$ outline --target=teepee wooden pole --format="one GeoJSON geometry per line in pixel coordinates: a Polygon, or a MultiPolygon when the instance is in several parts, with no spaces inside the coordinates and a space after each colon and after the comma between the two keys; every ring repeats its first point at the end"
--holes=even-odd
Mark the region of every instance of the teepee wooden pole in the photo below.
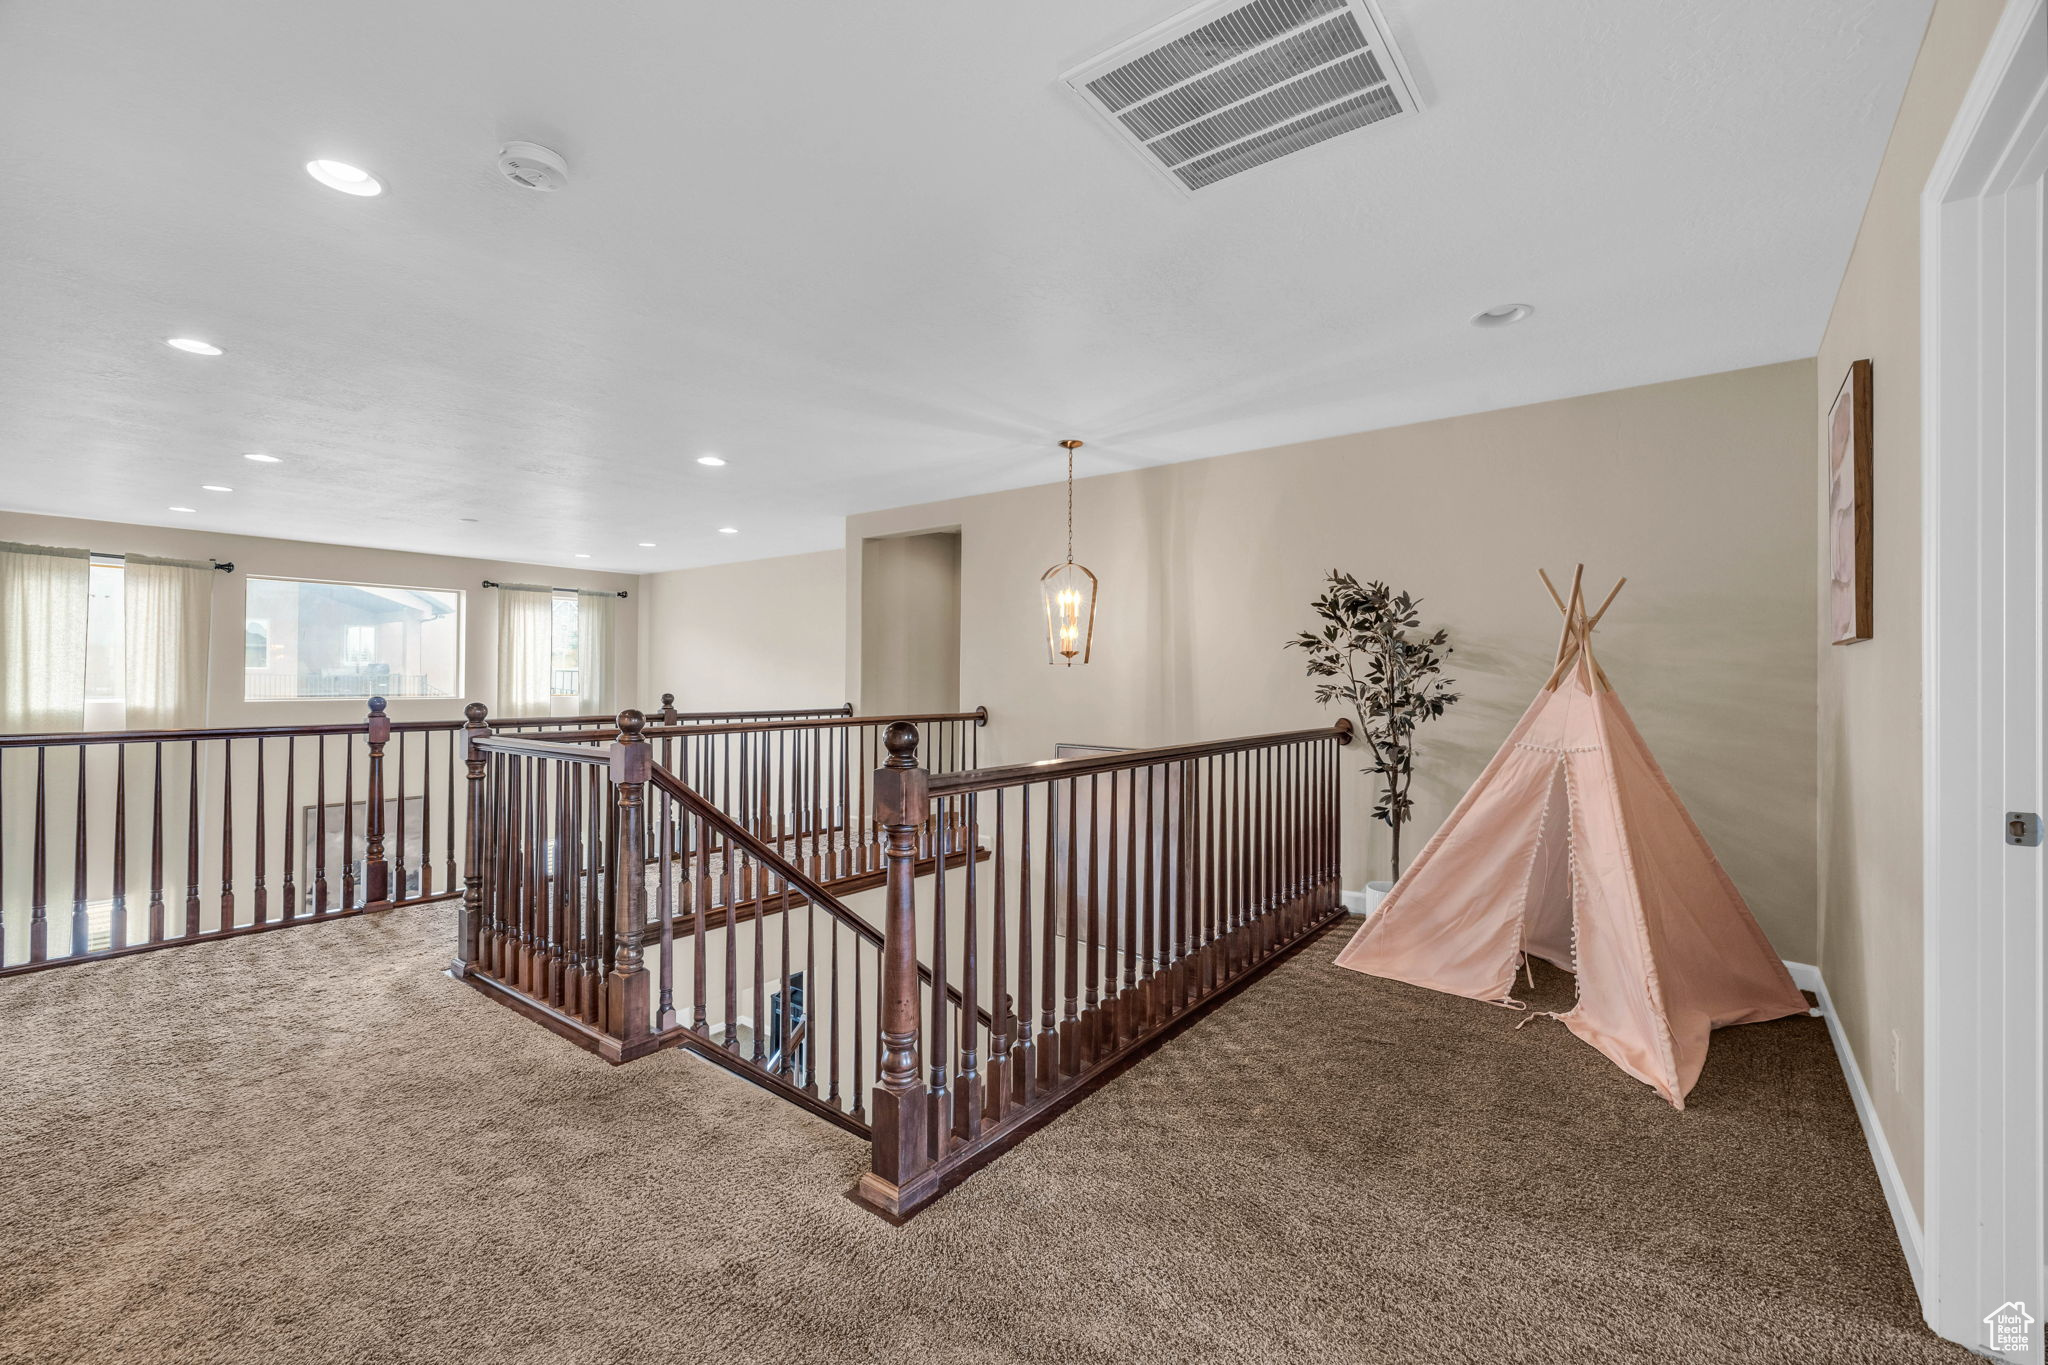
{"type": "Polygon", "coordinates": [[[1597,626],[1628,580],[1625,576],[1618,581],[1602,603],[1598,610],[1591,615],[1588,630],[1597,626]]]}

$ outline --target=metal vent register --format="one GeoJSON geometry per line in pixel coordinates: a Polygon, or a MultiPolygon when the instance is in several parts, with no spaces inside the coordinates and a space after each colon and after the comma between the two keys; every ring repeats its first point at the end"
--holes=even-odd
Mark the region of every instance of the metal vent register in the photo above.
{"type": "Polygon", "coordinates": [[[1062,77],[1067,85],[1174,182],[1190,192],[1363,127],[1417,111],[1412,84],[1370,0],[1255,0],[1251,3],[1204,5],[1111,51],[1062,77]]]}

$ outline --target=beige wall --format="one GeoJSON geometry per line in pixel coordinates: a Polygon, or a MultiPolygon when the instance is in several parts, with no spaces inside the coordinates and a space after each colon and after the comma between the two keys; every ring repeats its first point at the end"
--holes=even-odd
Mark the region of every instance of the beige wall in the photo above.
{"type": "Polygon", "coordinates": [[[873,715],[946,713],[960,710],[961,539],[957,532],[945,530],[919,534],[870,538],[860,544],[862,611],[858,614],[860,649],[856,699],[862,713],[873,715]]]}
{"type": "MultiPolygon", "coordinates": [[[[1941,0],[1934,11],[1817,358],[1810,477],[1824,501],[1827,472],[1821,422],[1852,360],[1873,360],[1875,571],[1873,640],[1848,646],[1828,647],[1823,596],[1816,600],[1819,721],[1819,964],[1916,1210],[1921,1198],[1923,1170],[1921,844],[1921,687],[1919,194],[2002,8],[2000,0],[1941,0]],[[1899,1075],[1891,1065],[1894,1033],[1899,1045],[1899,1075]]],[[[1814,577],[1824,591],[1828,573],[1824,543],[1817,546],[1814,577]]]]}
{"type": "Polygon", "coordinates": [[[845,633],[843,552],[834,550],[648,575],[642,579],[643,694],[652,706],[663,692],[675,692],[682,710],[801,708],[835,706],[847,700],[844,684],[845,633]]]}
{"type": "MultiPolygon", "coordinates": [[[[1094,663],[1069,670],[1045,664],[1037,576],[1063,554],[1063,491],[1055,485],[852,517],[847,524],[849,639],[860,639],[860,544],[869,537],[959,526],[962,536],[961,704],[991,708],[983,761],[1044,758],[1056,741],[1143,745],[1328,723],[1286,639],[1311,622],[1306,604],[1331,566],[1386,579],[1423,597],[1426,619],[1451,628],[1465,701],[1423,732],[1411,848],[1434,828],[1490,756],[1549,671],[1558,622],[1535,572],[1583,561],[1602,592],[1621,573],[1631,580],[1600,635],[1602,657],[1643,732],[1783,955],[1809,961],[1814,951],[1816,493],[1812,477],[1813,363],[1796,362],[1086,480],[1077,487],[1076,557],[1102,577],[1094,663]]],[[[1384,833],[1366,827],[1363,781],[1347,793],[1346,885],[1384,875],[1384,833]]]]}
{"type": "MultiPolygon", "coordinates": [[[[558,586],[632,591],[636,577],[430,554],[371,549],[0,511],[0,539],[83,548],[115,554],[138,553],[235,563],[237,572],[219,575],[213,597],[208,726],[275,725],[359,720],[364,704],[356,700],[243,701],[243,630],[246,581],[253,574],[462,590],[465,616],[465,665],[462,697],[451,701],[392,700],[388,712],[397,720],[443,719],[459,715],[466,700],[483,700],[495,710],[497,594],[480,586],[483,579],[549,583],[558,586]]],[[[630,698],[638,676],[637,597],[620,602],[613,661],[621,698],[630,698]]]]}

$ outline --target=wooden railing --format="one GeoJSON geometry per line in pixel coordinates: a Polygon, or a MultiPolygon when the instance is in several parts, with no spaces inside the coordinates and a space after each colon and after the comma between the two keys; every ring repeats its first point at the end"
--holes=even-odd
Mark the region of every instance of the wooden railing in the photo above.
{"type": "Polygon", "coordinates": [[[877,1077],[871,1112],[872,1164],[855,1197],[891,1219],[905,1217],[1342,914],[1339,873],[1337,749],[1352,733],[1341,720],[1336,727],[948,774],[921,768],[915,727],[892,725],[885,740],[889,757],[874,781],[888,859],[877,1077]],[[990,861],[921,882],[914,873],[922,829],[962,827],[966,846],[989,848],[990,861]],[[958,990],[964,1009],[931,1011],[924,1001],[958,990]],[[917,957],[925,944],[933,985],[926,987],[917,957]]]}
{"type": "MultiPolygon", "coordinates": [[[[774,790],[797,802],[809,788],[776,763],[738,762],[739,811],[728,812],[658,762],[645,718],[629,710],[613,729],[581,737],[498,737],[476,724],[469,733],[470,870],[451,973],[614,1063],[676,1045],[695,1052],[848,1129],[864,1135],[883,936],[798,860],[825,868],[850,866],[788,833],[802,826],[787,807],[778,815],[755,799],[774,790]]],[[[936,823],[919,835],[924,872],[973,856],[961,830],[936,823]]],[[[959,1020],[977,1017],[961,993],[934,986],[928,970],[921,979],[922,1007],[959,1020]]]]}
{"type": "MultiPolygon", "coordinates": [[[[381,698],[371,698],[364,719],[339,724],[0,735],[0,975],[260,931],[459,895],[458,854],[464,839],[462,720],[392,722],[381,698]]],[[[665,694],[660,719],[676,735],[705,724],[759,726],[849,718],[850,708],[681,714],[665,694]]],[[[609,717],[573,716],[494,719],[492,730],[531,733],[588,727],[609,717]]]]}

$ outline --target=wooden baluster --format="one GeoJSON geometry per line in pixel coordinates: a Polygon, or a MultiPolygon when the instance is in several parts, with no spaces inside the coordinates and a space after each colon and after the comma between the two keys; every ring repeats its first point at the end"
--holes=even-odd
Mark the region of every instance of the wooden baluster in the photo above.
{"type": "Polygon", "coordinates": [[[676,1012],[674,1002],[673,937],[676,908],[671,878],[677,874],[674,859],[675,808],[672,798],[663,790],[658,801],[659,818],[657,860],[658,892],[657,913],[659,921],[659,970],[655,1028],[657,1032],[666,1032],[676,1026],[676,1012]]]}
{"type": "MultiPolygon", "coordinates": [[[[474,972],[481,962],[484,931],[484,865],[488,839],[486,793],[487,755],[475,747],[477,741],[490,735],[485,704],[473,702],[464,707],[465,722],[459,733],[465,772],[466,842],[462,900],[457,920],[456,948],[449,972],[459,980],[474,972]]],[[[451,736],[451,773],[453,768],[455,736],[451,736]]],[[[451,801],[449,828],[453,828],[451,801]]]]}
{"type": "Polygon", "coordinates": [[[256,740],[256,785],[254,799],[254,864],[252,885],[254,906],[252,924],[262,924],[268,921],[268,900],[266,874],[266,762],[265,737],[259,735],[256,740]]]}
{"type": "Polygon", "coordinates": [[[1017,900],[1018,930],[1016,1060],[1013,1070],[1015,1100],[1019,1106],[1028,1106],[1034,1098],[1043,1068],[1038,1058],[1035,1035],[1031,1020],[1034,999],[1032,921],[1031,785],[1027,783],[1020,786],[1020,833],[1017,900]]]}
{"type": "MultiPolygon", "coordinates": [[[[844,1109],[840,1085],[841,1055],[843,1044],[840,1006],[841,984],[841,928],[836,919],[827,919],[827,931],[830,935],[829,986],[823,994],[828,1010],[828,1046],[827,1059],[828,1087],[825,1101],[833,1107],[844,1109]]],[[[857,956],[859,943],[856,939],[855,952],[857,956]]],[[[815,986],[806,987],[815,993],[815,986]]]]}
{"type": "Polygon", "coordinates": [[[148,911],[148,936],[151,943],[162,941],[166,937],[165,908],[163,881],[164,824],[163,817],[163,742],[156,741],[152,743],[153,755],[151,833],[150,897],[148,911]]]}
{"type": "Polygon", "coordinates": [[[77,748],[74,825],[73,906],[71,933],[73,956],[84,956],[88,952],[90,939],[89,928],[87,854],[88,844],[87,787],[87,746],[80,744],[77,748]]]}
{"type": "Polygon", "coordinates": [[[1045,785],[1045,811],[1042,914],[1041,919],[1041,1008],[1038,1064],[1040,1084],[1047,1089],[1056,1084],[1061,1068],[1062,1051],[1058,1029],[1058,933],[1060,925],[1059,889],[1059,807],[1056,783],[1049,781],[1045,785]]]}
{"type": "Polygon", "coordinates": [[[852,1027],[853,1046],[851,1050],[853,1062],[851,1094],[853,1106],[849,1113],[858,1120],[864,1120],[867,1093],[864,1078],[866,1047],[863,1025],[864,999],[861,939],[855,939],[851,948],[853,963],[852,969],[854,1012],[852,1027]]]}
{"type": "Polygon", "coordinates": [[[615,837],[607,842],[611,855],[608,870],[612,909],[610,932],[612,947],[607,1001],[608,1033],[620,1055],[650,1032],[650,981],[642,962],[642,946],[647,917],[646,882],[638,858],[645,845],[645,790],[651,768],[648,746],[642,734],[647,720],[642,712],[629,709],[618,714],[619,739],[610,746],[609,778],[616,794],[615,837]]]}
{"type": "MultiPolygon", "coordinates": [[[[750,856],[741,863],[747,875],[746,893],[753,909],[752,997],[754,1005],[752,1061],[758,1066],[765,1060],[766,1004],[764,921],[766,914],[765,868],[750,856]]],[[[751,745],[743,745],[743,764],[754,789],[756,832],[765,835],[772,830],[779,816],[770,810],[768,790],[773,780],[769,736],[762,735],[758,762],[748,762],[744,756],[751,745]]]]}
{"type": "Polygon", "coordinates": [[[1157,893],[1158,866],[1155,857],[1166,835],[1166,825],[1160,810],[1159,789],[1168,779],[1165,767],[1144,768],[1144,803],[1145,813],[1141,888],[1142,978],[1139,984],[1139,1022],[1148,1029],[1158,1016],[1156,999],[1160,941],[1159,918],[1161,899],[1157,893]]]}
{"type": "Polygon", "coordinates": [[[583,788],[584,825],[582,846],[584,899],[582,938],[586,1019],[594,1024],[603,1017],[607,966],[603,922],[606,904],[603,881],[605,810],[608,791],[607,776],[593,768],[587,771],[583,788]]]}
{"type": "Polygon", "coordinates": [[[1070,875],[1079,878],[1081,927],[1081,947],[1087,956],[1087,989],[1081,1000],[1081,1028],[1079,1032],[1081,1063],[1096,1061],[1096,1032],[1102,1020],[1102,897],[1096,894],[1096,882],[1101,879],[1096,852],[1103,845],[1098,836],[1102,827],[1102,774],[1087,774],[1087,824],[1068,859],[1080,869],[1070,875]]]}
{"type": "Polygon", "coordinates": [[[493,942],[489,957],[491,974],[508,985],[516,981],[518,905],[517,868],[517,804],[520,758],[509,753],[495,756],[496,780],[493,785],[495,811],[493,879],[493,942]]]}
{"type": "Polygon", "coordinates": [[[342,808],[342,832],[341,845],[343,910],[353,910],[357,904],[356,894],[357,880],[354,835],[354,802],[353,761],[354,745],[344,735],[344,776],[342,808]]]}
{"type": "Polygon", "coordinates": [[[315,828],[313,910],[316,916],[328,914],[330,908],[330,889],[327,874],[326,816],[328,805],[328,789],[326,762],[327,736],[321,735],[316,738],[316,767],[315,828]]]}
{"type": "MultiPolygon", "coordinates": [[[[420,735],[421,803],[417,852],[415,861],[418,881],[418,899],[432,897],[434,883],[433,872],[432,839],[434,790],[433,785],[433,731],[421,731],[420,735]]],[[[405,878],[399,879],[400,891],[410,899],[411,893],[405,878]]],[[[400,798],[401,816],[405,808],[405,787],[401,781],[400,798]]],[[[449,889],[456,889],[451,881],[449,889]]]]}
{"type": "MultiPolygon", "coordinates": [[[[938,856],[933,875],[933,931],[929,1071],[926,1109],[934,1159],[944,1157],[951,1144],[951,1097],[948,1081],[952,1065],[947,1039],[950,1008],[946,879],[942,845],[934,849],[938,856]]],[[[934,829],[942,829],[948,817],[946,798],[931,803],[934,829]]]]}
{"type": "MultiPolygon", "coordinates": [[[[1008,935],[1006,885],[1006,855],[1007,837],[1005,788],[995,788],[993,847],[992,851],[991,992],[992,1018],[983,1104],[986,1119],[991,1123],[999,1122],[1010,1106],[1012,1080],[1010,1071],[1014,1011],[1009,987],[1008,935]]],[[[974,813],[974,796],[970,796],[970,818],[974,813]]],[[[976,841],[970,838],[970,851],[976,841]]]]}
{"type": "MultiPolygon", "coordinates": [[[[974,854],[978,831],[975,793],[964,796],[964,825],[966,854],[963,915],[959,1054],[956,1109],[953,1128],[963,1140],[971,1142],[980,1137],[982,1122],[982,1083],[979,1064],[979,1042],[980,976],[977,883],[978,864],[974,854]]],[[[938,877],[943,882],[943,868],[938,877]]]]}
{"type": "Polygon", "coordinates": [[[545,1000],[559,1008],[566,997],[567,960],[565,951],[572,892],[564,870],[565,846],[570,833],[568,821],[568,792],[575,784],[574,768],[566,764],[553,765],[551,810],[543,815],[544,825],[551,831],[540,852],[546,879],[547,929],[543,987],[545,1000]]]}
{"type": "Polygon", "coordinates": [[[1101,1019],[1094,1033],[1094,1045],[1098,1057],[1115,1050],[1121,1039],[1121,1011],[1118,987],[1120,918],[1117,832],[1120,810],[1120,774],[1113,770],[1109,775],[1109,798],[1108,817],[1101,844],[1104,866],[1102,907],[1104,948],[1101,1019]]]}
{"type": "Polygon", "coordinates": [[[47,960],[47,905],[46,882],[47,861],[46,808],[46,747],[37,745],[32,840],[30,946],[29,962],[41,962],[47,960]]]}
{"type": "Polygon", "coordinates": [[[184,936],[191,937],[200,934],[200,820],[201,810],[199,793],[200,741],[186,741],[188,780],[187,786],[186,891],[184,906],[184,936]]]}
{"type": "Polygon", "coordinates": [[[287,764],[285,778],[282,865],[283,918],[288,921],[296,918],[298,911],[298,890],[296,882],[295,858],[298,823],[295,784],[296,744],[298,736],[286,737],[287,764]]]}
{"type": "Polygon", "coordinates": [[[701,815],[693,816],[690,852],[693,881],[691,931],[693,936],[692,997],[692,1030],[701,1036],[708,1036],[708,936],[711,927],[710,914],[712,906],[712,836],[708,821],[701,815]]]}
{"type": "Polygon", "coordinates": [[[406,802],[408,788],[406,769],[407,749],[407,732],[397,732],[396,789],[395,810],[396,836],[392,843],[391,871],[386,900],[397,902],[408,899],[409,885],[406,852],[407,835],[406,802]]]}
{"type": "Polygon", "coordinates": [[[1080,902],[1078,876],[1080,858],[1077,779],[1067,778],[1065,788],[1066,840],[1064,878],[1064,910],[1065,942],[1061,1024],[1059,1032],[1062,1069],[1069,1076],[1078,1074],[1085,1059],[1082,1052],[1079,1007],[1080,902]]]}
{"type": "Polygon", "coordinates": [[[366,782],[364,903],[366,907],[381,907],[391,900],[391,870],[386,851],[386,819],[384,809],[384,751],[391,732],[385,698],[373,696],[369,699],[365,735],[368,754],[366,782]]]}
{"type": "Polygon", "coordinates": [[[1150,770],[1135,768],[1130,770],[1126,803],[1126,839],[1124,892],[1121,904],[1124,921],[1122,940],[1121,983],[1119,989],[1119,1030],[1112,1039],[1118,1046],[1139,1033],[1142,1028],[1136,988],[1139,947],[1139,864],[1138,860],[1139,818],[1139,786],[1150,770]]]}
{"type": "Polygon", "coordinates": [[[111,873],[110,952],[126,948],[128,939],[128,917],[126,896],[127,820],[125,765],[126,744],[116,744],[115,749],[116,777],[112,865],[111,873]]]}
{"type": "Polygon", "coordinates": [[[449,732],[447,742],[447,760],[444,779],[446,787],[443,828],[444,832],[444,885],[452,889],[459,886],[456,856],[456,813],[458,809],[456,790],[457,756],[461,733],[460,729],[449,732]]]}
{"type": "Polygon", "coordinates": [[[221,887],[218,930],[225,933],[235,924],[234,872],[234,839],[233,760],[232,739],[224,739],[222,743],[223,779],[221,837],[221,887]]]}
{"type": "Polygon", "coordinates": [[[872,1170],[861,1178],[861,1195],[892,1213],[900,1209],[913,1183],[930,1167],[930,1151],[926,1136],[925,1095],[920,1079],[920,979],[917,962],[915,893],[917,834],[929,811],[928,777],[917,765],[917,732],[913,726],[899,721],[891,725],[884,742],[890,756],[874,777],[876,810],[886,829],[887,905],[883,930],[879,1032],[881,1060],[872,1101],[872,1170]]]}

